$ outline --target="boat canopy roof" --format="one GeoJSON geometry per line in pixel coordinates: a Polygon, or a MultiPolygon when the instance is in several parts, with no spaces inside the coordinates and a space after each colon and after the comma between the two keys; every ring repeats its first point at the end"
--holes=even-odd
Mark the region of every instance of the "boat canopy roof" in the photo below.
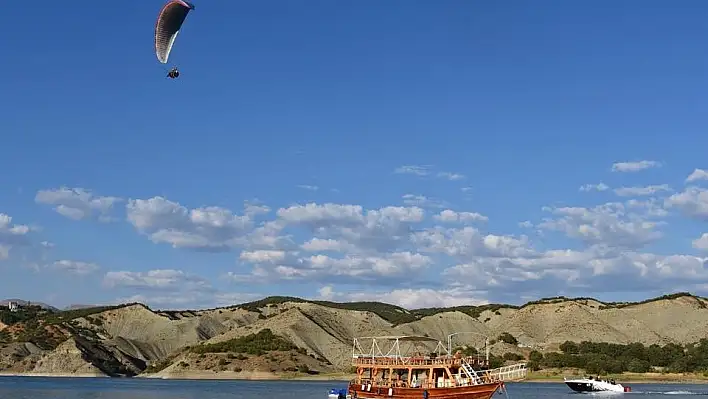
{"type": "Polygon", "coordinates": [[[424,336],[403,335],[399,336],[376,336],[362,337],[358,337],[357,340],[364,340],[368,339],[379,340],[402,341],[417,342],[440,342],[440,340],[433,338],[424,336]]]}

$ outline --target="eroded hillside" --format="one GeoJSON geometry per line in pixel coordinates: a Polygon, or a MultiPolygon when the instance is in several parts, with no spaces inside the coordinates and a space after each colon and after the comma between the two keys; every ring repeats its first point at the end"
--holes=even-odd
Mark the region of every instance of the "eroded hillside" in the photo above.
{"type": "Polygon", "coordinates": [[[491,338],[491,353],[498,355],[514,353],[526,357],[532,349],[544,351],[555,350],[564,341],[585,341],[623,343],[640,342],[644,344],[689,343],[708,337],[708,300],[684,292],[638,303],[605,303],[589,298],[550,298],[518,306],[504,305],[408,310],[395,306],[375,302],[341,303],[310,301],[288,297],[271,297],[260,301],[224,308],[207,310],[155,311],[141,304],[88,308],[59,312],[39,307],[23,309],[19,312],[0,311],[0,371],[18,373],[127,376],[148,375],[166,377],[195,372],[244,377],[274,373],[312,374],[349,369],[353,337],[388,335],[422,335],[446,341],[448,335],[457,332],[472,332],[454,337],[455,346],[484,347],[484,336],[491,338]],[[264,336],[280,345],[273,347],[264,336]]]}

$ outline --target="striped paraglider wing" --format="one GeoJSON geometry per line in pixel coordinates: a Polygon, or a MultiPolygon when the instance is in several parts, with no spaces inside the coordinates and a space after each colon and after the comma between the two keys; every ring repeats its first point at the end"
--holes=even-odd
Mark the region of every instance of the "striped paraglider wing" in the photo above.
{"type": "Polygon", "coordinates": [[[187,1],[183,0],[170,0],[161,10],[156,21],[155,32],[155,50],[157,58],[161,63],[166,64],[173,46],[176,38],[189,11],[194,10],[194,5],[187,1]]]}

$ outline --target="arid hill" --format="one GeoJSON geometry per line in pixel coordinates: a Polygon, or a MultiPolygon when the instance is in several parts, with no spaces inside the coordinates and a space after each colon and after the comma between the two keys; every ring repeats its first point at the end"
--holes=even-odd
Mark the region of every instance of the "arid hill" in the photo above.
{"type": "Polygon", "coordinates": [[[340,303],[307,300],[289,297],[271,297],[258,301],[219,309],[159,311],[137,304],[55,311],[44,307],[24,307],[18,312],[0,310],[0,358],[0,372],[52,375],[86,375],[174,377],[198,374],[220,378],[264,378],[279,374],[314,374],[348,370],[354,337],[388,335],[423,335],[446,341],[448,335],[457,332],[477,332],[454,336],[454,345],[483,348],[485,336],[489,337],[492,353],[498,355],[513,353],[526,357],[532,350],[555,351],[564,341],[659,344],[695,342],[708,337],[708,300],[685,292],[634,303],[604,303],[591,298],[548,298],[518,306],[494,305],[409,310],[388,304],[372,302],[340,303]]]}

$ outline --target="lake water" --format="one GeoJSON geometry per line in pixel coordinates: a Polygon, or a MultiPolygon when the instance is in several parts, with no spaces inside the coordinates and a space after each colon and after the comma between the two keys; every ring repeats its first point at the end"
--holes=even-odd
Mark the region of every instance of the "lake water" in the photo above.
{"type": "MultiPolygon", "coordinates": [[[[236,399],[326,399],[329,389],[346,387],[347,382],[328,381],[324,382],[282,381],[273,382],[249,381],[202,381],[134,379],[13,377],[0,377],[0,399],[172,399],[219,399],[223,398],[236,399]]],[[[708,385],[670,384],[629,384],[634,392],[626,394],[574,394],[563,383],[511,383],[507,385],[509,399],[522,399],[543,398],[560,399],[564,398],[575,399],[592,396],[609,397],[628,395],[637,399],[648,399],[653,398],[676,399],[683,397],[708,396],[708,385]]],[[[505,394],[498,394],[495,398],[506,399],[505,394]]]]}

